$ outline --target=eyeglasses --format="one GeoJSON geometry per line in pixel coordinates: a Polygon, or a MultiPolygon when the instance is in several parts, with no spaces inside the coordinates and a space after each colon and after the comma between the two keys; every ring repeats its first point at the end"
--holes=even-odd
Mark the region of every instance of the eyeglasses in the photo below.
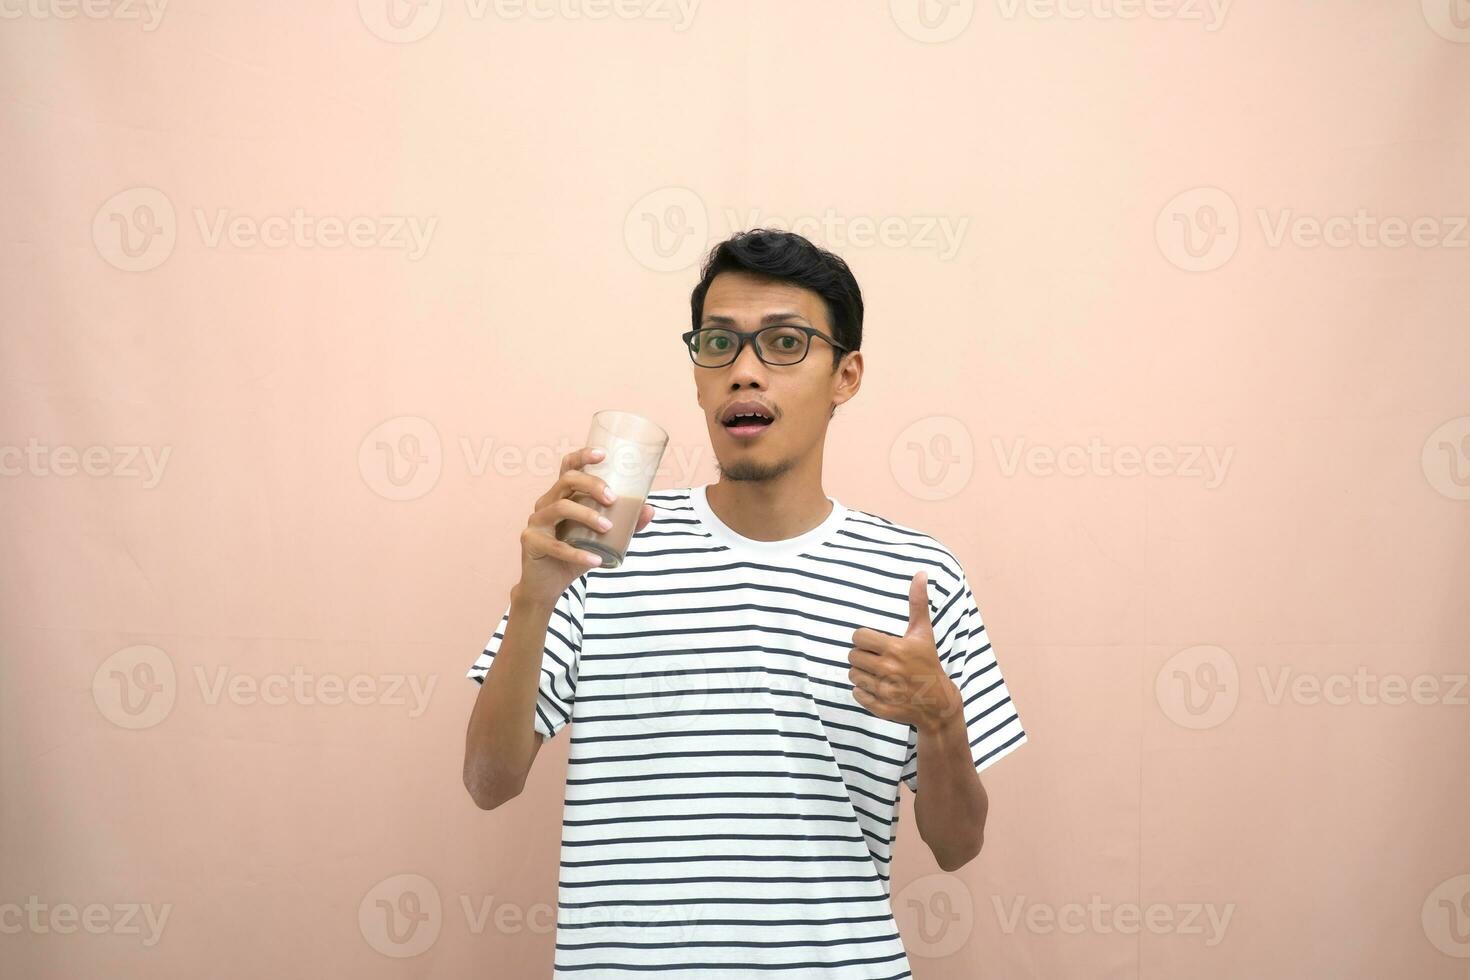
{"type": "Polygon", "coordinates": [[[837,349],[846,352],[850,349],[812,327],[798,324],[777,324],[750,332],[721,327],[697,328],[681,335],[693,362],[698,366],[713,368],[725,366],[735,361],[746,344],[753,342],[757,357],[768,366],[787,366],[801,362],[808,355],[811,337],[818,337],[837,349]]]}

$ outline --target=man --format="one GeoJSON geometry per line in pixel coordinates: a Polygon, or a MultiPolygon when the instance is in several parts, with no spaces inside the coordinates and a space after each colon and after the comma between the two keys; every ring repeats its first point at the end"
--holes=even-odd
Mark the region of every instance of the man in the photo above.
{"type": "Polygon", "coordinates": [[[978,772],[1026,742],[961,562],[935,538],[827,497],[822,487],[823,441],[834,409],[857,394],[863,374],[861,293],[846,263],[798,235],[757,229],[714,247],[691,298],[693,330],[683,336],[721,476],[715,484],[650,492],[622,566],[602,570],[591,555],[554,538],[563,519],[597,525],[598,510],[571,499],[575,493],[605,500],[603,482],[582,468],[599,457],[585,449],[570,453],[521,534],[522,574],[500,625],[468,673],[481,685],[467,734],[464,783],[479,806],[491,809],[518,795],[542,741],[573,723],[564,807],[555,962],[556,977],[767,977],[899,978],[911,976],[888,896],[900,781],[914,790],[918,830],[943,870],[957,870],[980,852],[989,801],[978,772]]]}

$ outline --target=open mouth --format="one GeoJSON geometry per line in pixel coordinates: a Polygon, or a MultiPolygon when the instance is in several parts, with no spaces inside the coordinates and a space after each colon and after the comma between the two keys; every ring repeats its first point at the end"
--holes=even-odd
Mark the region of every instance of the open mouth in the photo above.
{"type": "Polygon", "coordinates": [[[774,417],[762,409],[737,406],[735,410],[729,413],[722,421],[727,431],[736,437],[747,438],[760,434],[775,422],[774,417]]]}

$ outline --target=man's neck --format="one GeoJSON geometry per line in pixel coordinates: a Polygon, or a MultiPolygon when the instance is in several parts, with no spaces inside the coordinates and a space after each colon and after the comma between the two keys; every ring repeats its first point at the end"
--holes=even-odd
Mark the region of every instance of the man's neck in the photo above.
{"type": "Polygon", "coordinates": [[[793,471],[769,480],[722,480],[707,486],[706,499],[712,511],[728,527],[744,537],[759,541],[777,541],[792,538],[816,528],[831,515],[833,504],[823,491],[819,477],[803,479],[793,471]]]}

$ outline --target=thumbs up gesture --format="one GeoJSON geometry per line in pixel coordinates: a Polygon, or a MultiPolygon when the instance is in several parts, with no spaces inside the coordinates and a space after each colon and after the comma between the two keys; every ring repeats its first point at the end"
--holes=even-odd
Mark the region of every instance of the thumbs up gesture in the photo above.
{"type": "Polygon", "coordinates": [[[927,600],[927,574],[920,570],[911,580],[909,594],[909,621],[903,636],[895,636],[865,627],[855,629],[848,657],[854,699],[873,714],[884,719],[911,725],[921,730],[937,727],[963,708],[959,689],[943,667],[938,654],[927,600]]]}

